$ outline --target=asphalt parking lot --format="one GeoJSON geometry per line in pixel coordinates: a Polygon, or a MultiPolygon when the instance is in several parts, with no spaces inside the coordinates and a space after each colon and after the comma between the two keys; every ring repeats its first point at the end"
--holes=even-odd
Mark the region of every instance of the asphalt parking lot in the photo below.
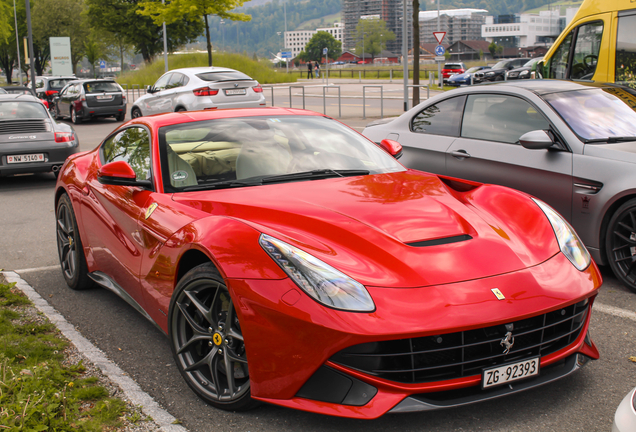
{"type": "MultiPolygon", "coordinates": [[[[546,386],[508,397],[464,407],[442,411],[412,414],[390,415],[371,421],[340,419],[265,405],[246,413],[230,413],[217,410],[202,403],[189,389],[175,367],[166,337],[127,304],[109,291],[98,289],[82,292],[68,290],[59,269],[55,240],[55,219],[53,205],[54,178],[52,174],[0,178],[0,199],[2,203],[2,215],[0,219],[0,237],[3,243],[0,268],[15,271],[87,338],[132,378],[165,409],[191,431],[226,430],[257,431],[337,430],[418,431],[609,431],[615,410],[626,393],[636,385],[636,364],[628,359],[636,354],[636,296],[618,283],[608,269],[603,269],[604,281],[592,316],[591,334],[601,353],[601,359],[590,363],[576,374],[546,386]],[[628,312],[621,317],[617,310],[628,312]]],[[[76,126],[82,150],[92,149],[119,124],[110,118],[76,126]]],[[[343,122],[360,129],[369,120],[352,115],[344,117],[343,122]]]]}

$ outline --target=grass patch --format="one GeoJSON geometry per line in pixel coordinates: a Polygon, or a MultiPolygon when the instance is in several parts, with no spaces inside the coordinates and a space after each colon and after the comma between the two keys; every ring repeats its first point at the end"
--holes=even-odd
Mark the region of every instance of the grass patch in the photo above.
{"type": "MultiPolygon", "coordinates": [[[[256,61],[240,54],[217,52],[213,54],[213,66],[226,67],[240,71],[255,79],[262,84],[296,82],[296,78],[283,73],[277,72],[272,69],[268,61],[256,61]]],[[[151,64],[145,67],[135,71],[128,72],[117,78],[117,82],[121,84],[127,84],[129,89],[132,84],[139,84],[142,88],[148,85],[153,85],[156,81],[164,72],[164,62],[159,58],[151,64]]],[[[204,67],[208,65],[207,54],[203,53],[195,53],[197,54],[168,55],[168,64],[170,70],[188,67],[204,67]]]]}
{"type": "Polygon", "coordinates": [[[108,390],[100,385],[98,378],[85,376],[86,369],[82,363],[68,366],[63,364],[64,356],[63,351],[69,344],[60,334],[58,330],[33,308],[29,300],[12,284],[7,285],[0,282],[0,431],[82,431],[91,432],[120,427],[127,408],[123,401],[109,397],[108,390]]]}

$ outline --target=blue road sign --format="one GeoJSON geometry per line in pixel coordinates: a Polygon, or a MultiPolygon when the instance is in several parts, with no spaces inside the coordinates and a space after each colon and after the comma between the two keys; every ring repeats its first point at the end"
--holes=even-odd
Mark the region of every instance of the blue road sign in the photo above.
{"type": "Polygon", "coordinates": [[[99,65],[100,69],[105,69],[106,67],[106,62],[104,60],[100,60],[99,65]]]}
{"type": "Polygon", "coordinates": [[[441,45],[437,45],[435,49],[435,54],[438,56],[443,56],[445,53],[445,48],[441,45]]]}
{"type": "Polygon", "coordinates": [[[328,51],[328,48],[324,47],[326,48],[323,48],[323,55],[327,55],[328,51]]]}
{"type": "Polygon", "coordinates": [[[285,52],[281,52],[281,57],[284,59],[291,59],[292,57],[292,52],[288,51],[283,51],[285,52]]]}

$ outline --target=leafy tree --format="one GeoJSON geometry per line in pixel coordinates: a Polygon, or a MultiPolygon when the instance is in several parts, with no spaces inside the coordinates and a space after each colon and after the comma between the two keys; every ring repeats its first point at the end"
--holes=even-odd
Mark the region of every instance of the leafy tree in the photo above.
{"type": "Polygon", "coordinates": [[[246,0],[173,0],[166,4],[150,1],[145,1],[140,3],[141,8],[137,13],[152,18],[155,24],[161,25],[164,21],[167,24],[176,22],[184,19],[190,22],[200,22],[203,15],[205,26],[206,40],[208,55],[208,64],[212,67],[212,49],[209,24],[208,19],[208,15],[215,15],[221,18],[236,21],[249,21],[251,16],[241,13],[234,13],[229,11],[242,6],[246,0]]]}
{"type": "Polygon", "coordinates": [[[328,57],[334,59],[339,57],[342,53],[342,43],[334,38],[331,34],[325,31],[319,31],[314,34],[310,40],[306,45],[304,50],[298,55],[298,58],[304,61],[316,61],[320,62],[323,57],[323,49],[328,47],[328,57]]]}
{"type": "MultiPolygon", "coordinates": [[[[8,84],[12,84],[12,76],[13,70],[17,65],[17,46],[16,44],[13,15],[13,5],[12,0],[1,0],[0,5],[10,5],[11,11],[11,17],[9,23],[0,25],[2,27],[10,30],[9,35],[6,40],[0,37],[0,66],[4,72],[8,84]]],[[[26,35],[26,13],[25,2],[16,2],[16,9],[19,35],[26,35]]],[[[23,52],[21,52],[22,66],[24,63],[23,52]]],[[[22,46],[22,39],[19,37],[20,46],[22,46]]]]}
{"type": "Polygon", "coordinates": [[[379,55],[386,46],[386,42],[395,40],[395,34],[386,27],[386,22],[380,19],[360,19],[356,27],[356,31],[355,32],[357,41],[356,48],[356,53],[366,54],[367,53],[371,54],[373,60],[378,53],[379,55]],[[363,45],[365,53],[362,53],[363,45]]]}
{"type": "Polygon", "coordinates": [[[84,50],[87,61],[90,63],[94,78],[97,78],[97,75],[95,65],[100,59],[109,60],[107,53],[107,47],[105,43],[101,40],[93,32],[84,42],[84,50]]]}
{"type": "Polygon", "coordinates": [[[0,42],[8,43],[12,33],[14,33],[14,27],[13,10],[11,2],[6,0],[2,0],[0,3],[0,42]]]}
{"type": "Polygon", "coordinates": [[[495,57],[496,50],[497,48],[497,44],[494,43],[494,41],[489,44],[488,49],[490,53],[493,58],[495,57]]]}

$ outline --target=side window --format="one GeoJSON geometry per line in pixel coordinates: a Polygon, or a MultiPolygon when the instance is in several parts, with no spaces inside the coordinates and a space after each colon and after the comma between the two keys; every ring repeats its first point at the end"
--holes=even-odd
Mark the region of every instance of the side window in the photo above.
{"type": "Polygon", "coordinates": [[[462,96],[444,100],[426,108],[415,116],[411,123],[411,130],[414,132],[438,135],[457,136],[459,132],[459,125],[461,117],[462,109],[465,98],[462,96]]]}
{"type": "Polygon", "coordinates": [[[566,79],[570,49],[574,31],[572,31],[566,36],[549,61],[549,69],[547,78],[556,79],[566,79]]]}
{"type": "Polygon", "coordinates": [[[154,88],[157,92],[166,88],[173,74],[169,73],[159,78],[159,80],[155,83],[154,88]]]}
{"type": "Polygon", "coordinates": [[[636,11],[628,11],[632,15],[622,16],[619,12],[618,23],[618,27],[616,49],[615,82],[621,84],[636,88],[636,46],[634,43],[634,29],[636,29],[636,11]]]}
{"type": "Polygon", "coordinates": [[[516,97],[499,95],[468,95],[462,124],[461,137],[470,138],[514,144],[518,142],[519,138],[527,132],[540,129],[545,130],[549,128],[549,123],[534,107],[524,100],[516,97]]]}
{"type": "Polygon", "coordinates": [[[138,127],[130,127],[105,141],[102,147],[102,159],[104,164],[115,161],[125,161],[132,167],[136,174],[138,180],[145,180],[151,178],[150,143],[150,138],[148,133],[145,129],[138,127]]]}
{"type": "Polygon", "coordinates": [[[173,73],[168,83],[165,88],[167,88],[166,89],[179,87],[183,85],[182,81],[183,77],[183,75],[179,73],[173,73]]]}
{"type": "Polygon", "coordinates": [[[572,60],[572,65],[570,73],[570,79],[592,79],[597,66],[603,30],[603,21],[596,21],[594,22],[585,24],[579,27],[574,48],[574,54],[572,60]]]}

